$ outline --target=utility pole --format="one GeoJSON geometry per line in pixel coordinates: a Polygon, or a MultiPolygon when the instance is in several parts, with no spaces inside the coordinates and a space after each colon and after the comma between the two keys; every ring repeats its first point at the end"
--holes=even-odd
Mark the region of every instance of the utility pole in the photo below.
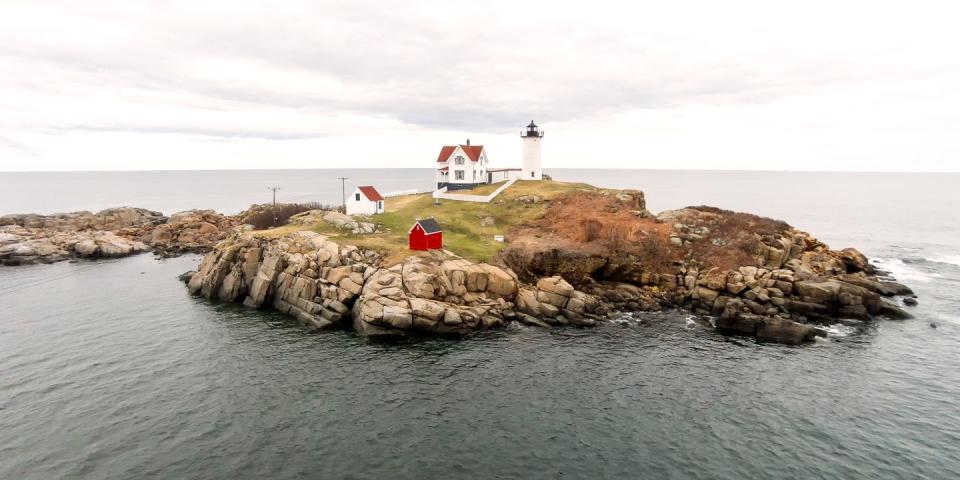
{"type": "Polygon", "coordinates": [[[347,177],[337,177],[337,179],[341,181],[342,187],[342,206],[344,210],[343,214],[344,213],[346,213],[345,202],[345,180],[349,179],[347,177]]]}
{"type": "Polygon", "coordinates": [[[272,190],[273,194],[273,206],[277,205],[276,204],[276,191],[281,189],[279,188],[281,187],[268,187],[268,190],[272,190]]]}
{"type": "MultiPolygon", "coordinates": [[[[273,194],[273,207],[276,207],[276,191],[281,189],[279,187],[268,187],[268,190],[272,190],[273,194]]],[[[272,222],[272,227],[276,227],[277,219],[277,212],[276,208],[272,208],[273,221],[272,222]]]]}

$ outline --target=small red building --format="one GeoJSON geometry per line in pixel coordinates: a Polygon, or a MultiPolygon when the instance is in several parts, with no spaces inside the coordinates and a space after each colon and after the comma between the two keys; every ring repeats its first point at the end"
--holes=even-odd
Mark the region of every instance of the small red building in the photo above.
{"type": "Polygon", "coordinates": [[[438,223],[432,218],[418,219],[411,228],[408,233],[408,241],[409,249],[414,250],[422,250],[441,249],[443,245],[442,236],[442,231],[438,223]]]}

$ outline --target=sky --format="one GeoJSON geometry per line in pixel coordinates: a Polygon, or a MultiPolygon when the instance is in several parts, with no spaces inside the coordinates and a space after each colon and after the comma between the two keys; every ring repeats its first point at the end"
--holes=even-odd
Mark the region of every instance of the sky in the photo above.
{"type": "Polygon", "coordinates": [[[520,130],[532,119],[542,126],[544,168],[617,168],[882,171],[960,171],[960,3],[953,1],[674,1],[666,2],[410,1],[150,2],[129,0],[78,2],[0,0],[0,171],[400,167],[431,167],[442,144],[485,144],[492,166],[518,166],[521,153],[520,130]]]}

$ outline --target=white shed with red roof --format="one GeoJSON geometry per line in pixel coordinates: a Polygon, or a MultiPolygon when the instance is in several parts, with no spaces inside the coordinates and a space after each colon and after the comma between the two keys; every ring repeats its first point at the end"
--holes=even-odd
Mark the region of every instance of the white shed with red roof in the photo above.
{"type": "Polygon", "coordinates": [[[385,209],[383,196],[372,186],[358,186],[350,197],[346,198],[346,214],[351,215],[357,214],[370,215],[384,213],[385,209]]]}

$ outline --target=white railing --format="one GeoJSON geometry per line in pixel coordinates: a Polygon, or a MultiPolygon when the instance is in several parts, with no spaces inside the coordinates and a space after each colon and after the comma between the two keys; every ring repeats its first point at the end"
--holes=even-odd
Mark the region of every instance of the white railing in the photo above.
{"type": "Polygon", "coordinates": [[[398,197],[396,196],[414,195],[428,193],[432,192],[432,190],[428,190],[408,189],[410,190],[396,191],[387,193],[382,195],[385,198],[398,197]]]}
{"type": "Polygon", "coordinates": [[[488,203],[502,192],[519,180],[519,178],[514,178],[509,180],[490,194],[485,196],[462,194],[455,194],[447,193],[447,187],[444,187],[433,192],[433,198],[438,199],[484,203],[488,203]]]}

